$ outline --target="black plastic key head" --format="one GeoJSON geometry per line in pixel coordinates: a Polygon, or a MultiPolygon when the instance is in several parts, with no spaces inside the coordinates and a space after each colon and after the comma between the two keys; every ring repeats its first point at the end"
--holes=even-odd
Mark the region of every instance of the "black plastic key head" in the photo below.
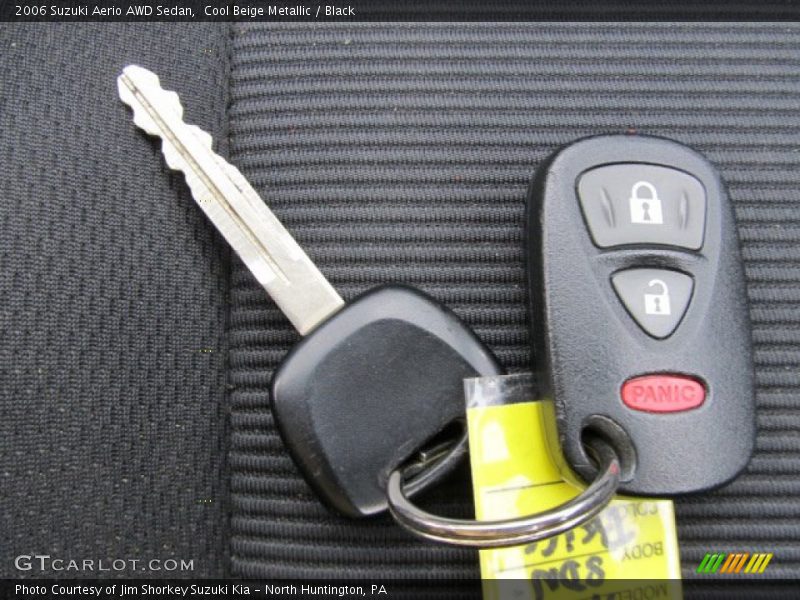
{"type": "Polygon", "coordinates": [[[492,354],[456,315],[428,296],[405,286],[382,286],[362,295],[322,324],[298,344],[282,363],[272,380],[272,409],[285,444],[309,483],[326,502],[346,515],[358,517],[375,514],[387,509],[385,488],[389,473],[410,458],[441,431],[465,416],[463,378],[498,374],[502,371],[492,354]]]}

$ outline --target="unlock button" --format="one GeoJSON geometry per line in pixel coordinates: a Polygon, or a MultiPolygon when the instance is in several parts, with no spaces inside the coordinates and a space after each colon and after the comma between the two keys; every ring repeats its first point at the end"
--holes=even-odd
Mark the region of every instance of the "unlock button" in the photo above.
{"type": "Polygon", "coordinates": [[[691,277],[681,272],[663,269],[640,268],[620,271],[611,276],[613,287],[629,314],[643,330],[654,338],[661,339],[668,337],[674,332],[687,310],[693,292],[693,281],[691,277]]]}

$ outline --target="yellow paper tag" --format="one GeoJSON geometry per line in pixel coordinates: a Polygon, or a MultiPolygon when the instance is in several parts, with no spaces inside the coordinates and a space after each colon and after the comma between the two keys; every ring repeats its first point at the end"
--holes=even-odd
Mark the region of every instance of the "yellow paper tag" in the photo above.
{"type": "MultiPolygon", "coordinates": [[[[672,501],[619,496],[596,517],[583,525],[555,537],[523,546],[479,551],[485,599],[495,598],[576,600],[642,598],[672,599],[681,597],[679,558],[672,501]],[[511,591],[509,582],[499,584],[498,579],[520,579],[511,591]]],[[[471,463],[477,519],[493,520],[528,515],[554,507],[578,495],[584,488],[568,467],[560,451],[548,441],[554,437],[555,419],[550,400],[468,408],[467,412],[471,463]]]]}

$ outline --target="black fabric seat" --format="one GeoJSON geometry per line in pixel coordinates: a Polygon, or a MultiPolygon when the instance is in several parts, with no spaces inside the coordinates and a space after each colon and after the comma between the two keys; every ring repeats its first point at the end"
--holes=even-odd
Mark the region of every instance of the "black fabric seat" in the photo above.
{"type": "MultiPolygon", "coordinates": [[[[34,553],[81,558],[193,558],[194,570],[165,576],[440,578],[479,577],[475,553],[422,543],[406,535],[387,518],[357,523],[334,516],[318,503],[281,446],[269,409],[269,375],[298,336],[194,204],[180,174],[168,173],[156,144],[135,130],[114,86],[123,65],[136,62],[159,73],[166,88],[180,91],[188,121],[207,129],[347,299],[382,281],[415,284],[449,305],[474,328],[512,372],[530,369],[523,259],[523,213],[526,187],[537,164],[557,147],[583,135],[630,131],[667,136],[696,147],[721,168],[735,206],[747,271],[757,365],[759,434],[756,454],[746,474],[720,491],[677,501],[678,526],[684,575],[690,577],[707,550],[775,552],[767,577],[800,576],[800,452],[797,360],[800,346],[800,210],[796,191],[800,182],[800,73],[798,24],[727,23],[329,24],[1,25],[0,113],[2,341],[0,348],[0,576],[42,576],[15,568],[14,557],[34,553]]],[[[429,495],[429,504],[453,514],[469,514],[466,471],[429,495]]]]}

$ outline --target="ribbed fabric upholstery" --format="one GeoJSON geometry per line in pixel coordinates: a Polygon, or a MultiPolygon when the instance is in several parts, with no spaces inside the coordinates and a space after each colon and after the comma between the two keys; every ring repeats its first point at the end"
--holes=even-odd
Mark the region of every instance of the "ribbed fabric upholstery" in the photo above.
{"type": "MultiPolygon", "coordinates": [[[[232,158],[347,299],[380,282],[399,281],[417,285],[449,305],[469,323],[511,370],[530,369],[521,225],[526,187],[536,166],[558,146],[585,135],[629,131],[668,136],[696,147],[718,165],[730,188],[740,226],[752,305],[758,379],[758,451],[747,473],[724,490],[678,502],[678,523],[685,575],[690,577],[706,550],[775,551],[768,575],[800,575],[800,452],[797,361],[800,338],[800,214],[798,210],[800,107],[800,28],[793,24],[402,24],[309,25],[237,24],[234,29],[230,117],[232,158]]],[[[232,574],[243,576],[477,577],[474,554],[413,541],[386,519],[358,524],[329,514],[307,488],[284,451],[269,412],[269,375],[298,337],[237,260],[232,274],[230,335],[232,539],[232,574]]],[[[464,514],[470,511],[463,488],[432,493],[435,506],[464,514]]]]}

